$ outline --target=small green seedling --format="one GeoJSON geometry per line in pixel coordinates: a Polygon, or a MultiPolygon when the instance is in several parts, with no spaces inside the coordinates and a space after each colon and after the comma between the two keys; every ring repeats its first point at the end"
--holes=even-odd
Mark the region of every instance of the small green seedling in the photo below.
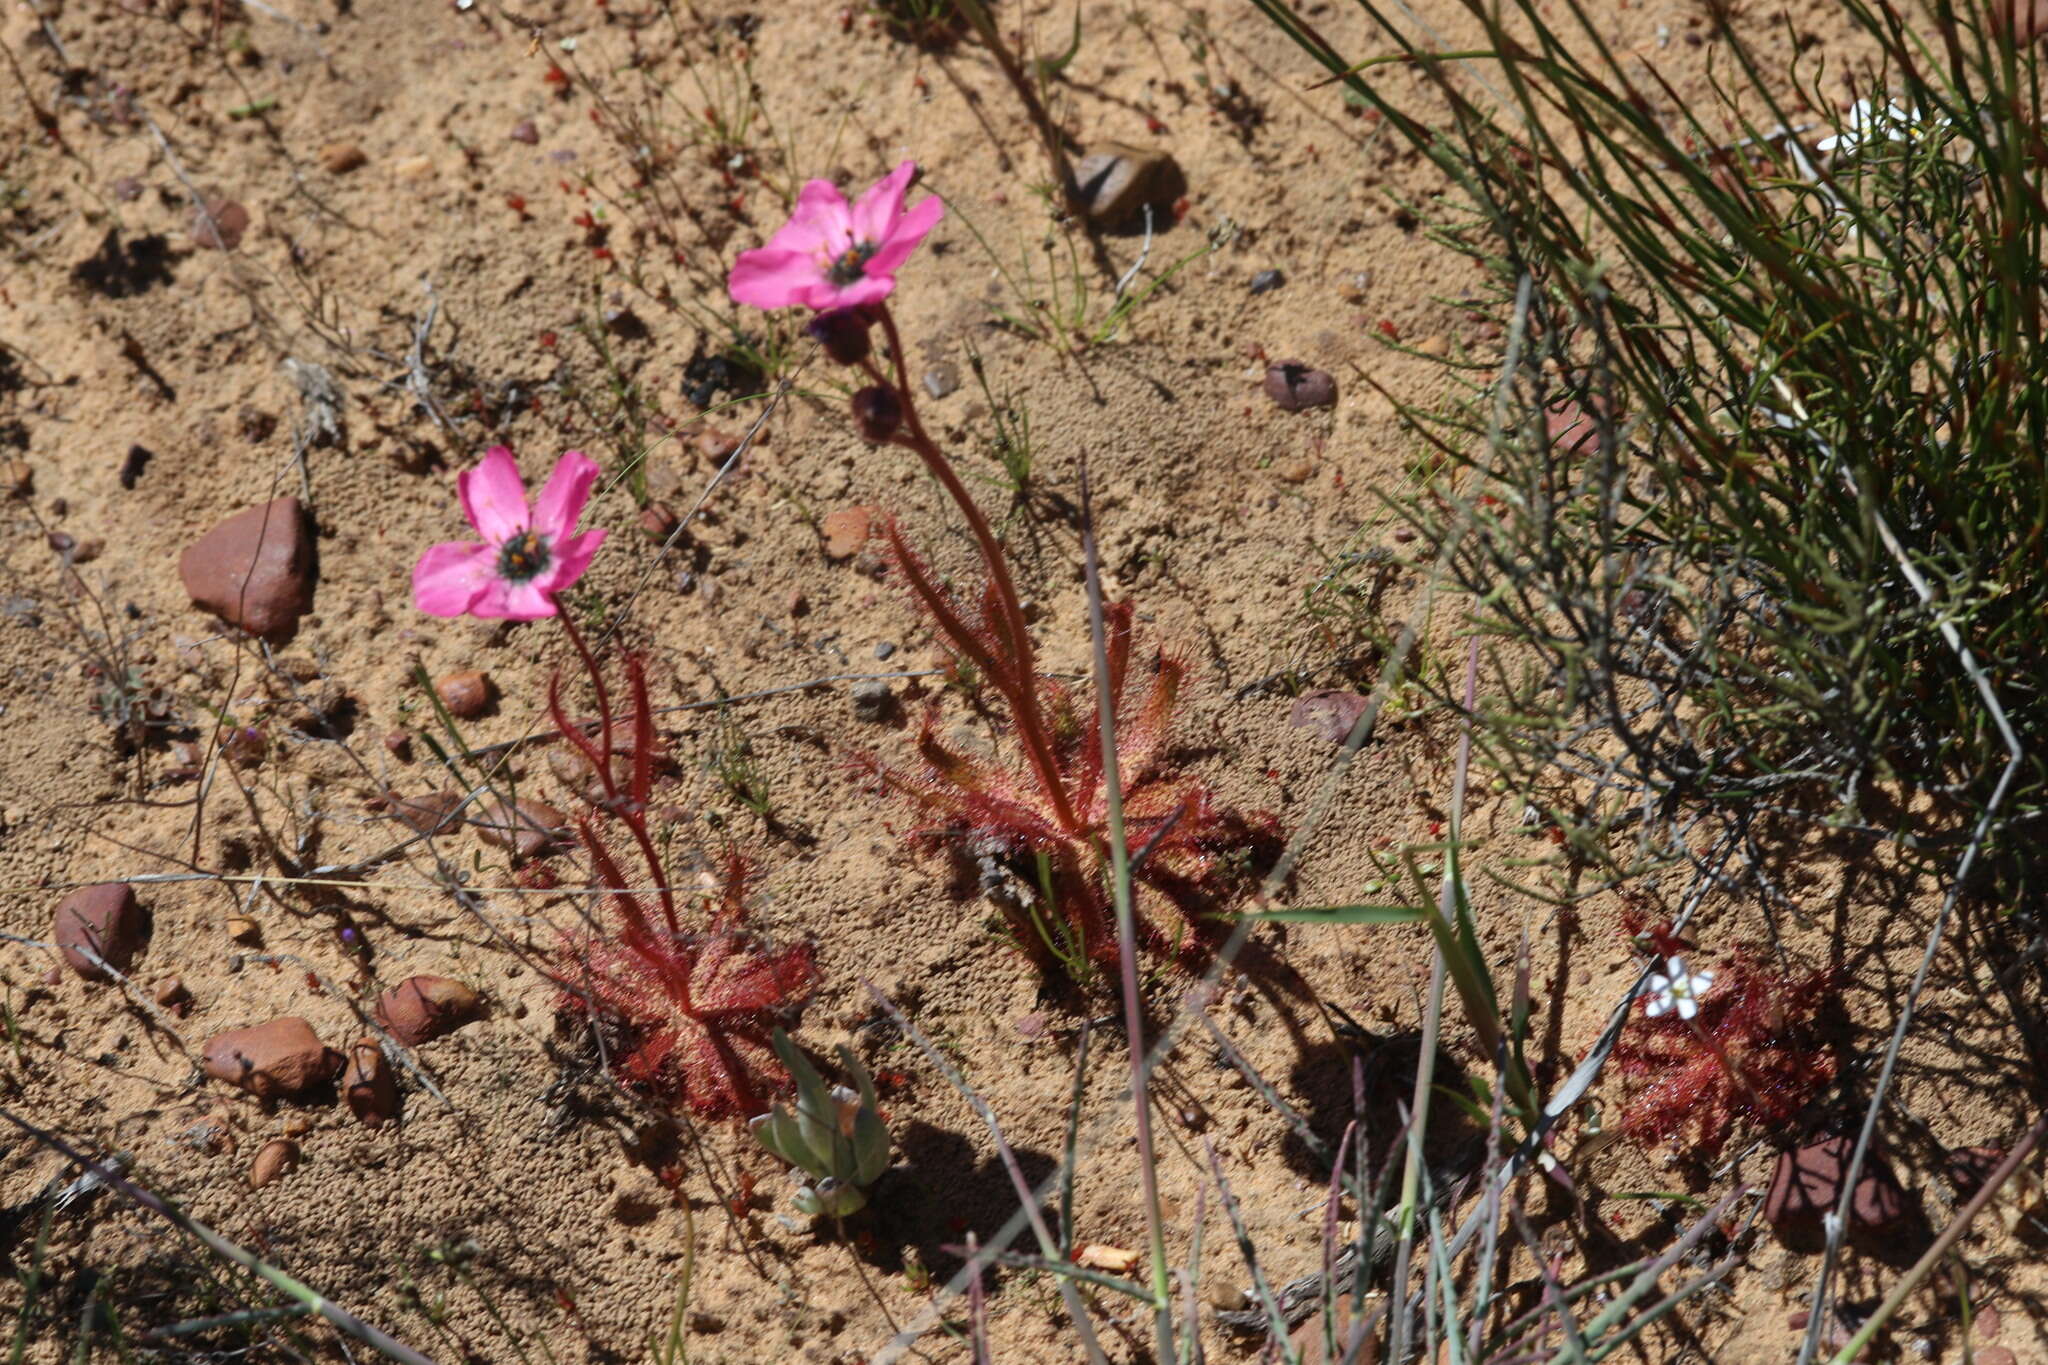
{"type": "Polygon", "coordinates": [[[859,1090],[827,1085],[809,1061],[793,1046],[784,1030],[776,1029],[771,1040],[775,1051],[797,1084],[794,1113],[777,1103],[769,1113],[750,1120],[750,1129],[765,1148],[811,1176],[813,1183],[800,1188],[793,1199],[799,1209],[810,1216],[844,1217],[862,1209],[868,1200],[865,1191],[889,1165],[890,1137],[881,1118],[873,1079],[850,1050],[841,1044],[837,1055],[859,1090]]]}

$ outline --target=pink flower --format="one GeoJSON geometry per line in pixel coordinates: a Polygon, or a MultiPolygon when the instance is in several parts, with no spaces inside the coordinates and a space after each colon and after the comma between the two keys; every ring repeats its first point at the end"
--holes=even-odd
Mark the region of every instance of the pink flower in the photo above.
{"type": "Polygon", "coordinates": [[[578,450],[564,453],[535,502],[529,508],[522,479],[510,449],[500,445],[489,449],[479,466],[458,476],[458,492],[465,514],[483,543],[460,541],[435,544],[421,556],[413,572],[414,599],[421,610],[435,616],[527,620],[557,615],[554,594],[570,586],[583,574],[607,534],[602,528],[573,534],[599,471],[597,464],[578,450]]]}
{"type": "Polygon", "coordinates": [[[902,202],[917,165],[907,160],[850,204],[829,180],[810,180],[801,189],[793,215],[765,246],[740,253],[731,273],[728,292],[735,301],[769,310],[800,305],[820,310],[877,303],[894,291],[894,273],[943,216],[943,202],[930,196],[906,213],[902,202]]]}

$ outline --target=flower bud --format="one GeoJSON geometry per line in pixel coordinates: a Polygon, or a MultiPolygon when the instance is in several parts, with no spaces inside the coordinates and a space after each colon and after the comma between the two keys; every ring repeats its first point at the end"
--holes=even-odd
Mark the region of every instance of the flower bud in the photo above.
{"type": "Polygon", "coordinates": [[[880,386],[869,386],[854,393],[851,402],[852,415],[863,437],[870,442],[878,444],[888,441],[899,428],[903,415],[901,401],[894,389],[880,386]]]}
{"type": "Polygon", "coordinates": [[[806,327],[808,334],[817,341],[830,359],[842,365],[856,365],[867,359],[871,351],[868,320],[863,310],[856,308],[838,308],[818,313],[806,327]]]}

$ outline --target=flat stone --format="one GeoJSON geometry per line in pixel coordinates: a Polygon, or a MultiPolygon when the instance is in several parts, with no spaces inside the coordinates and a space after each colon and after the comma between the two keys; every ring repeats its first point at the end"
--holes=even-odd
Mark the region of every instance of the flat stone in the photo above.
{"type": "Polygon", "coordinates": [[[324,169],[331,174],[344,174],[359,168],[366,163],[367,157],[362,148],[353,142],[338,141],[327,144],[320,149],[319,159],[324,169]]]}
{"type": "Polygon", "coordinates": [[[869,537],[872,524],[872,514],[868,508],[860,506],[838,508],[824,517],[821,528],[826,556],[834,560],[841,560],[851,557],[864,547],[869,537]]]}
{"type": "Polygon", "coordinates": [[[114,881],[75,889],[61,900],[53,916],[53,936],[66,962],[80,978],[90,981],[107,981],[111,978],[85,954],[88,950],[114,969],[126,975],[143,940],[146,927],[144,914],[130,885],[114,881]]]}
{"type": "Polygon", "coordinates": [[[343,1061],[339,1054],[325,1047],[307,1020],[292,1015],[247,1028],[225,1031],[208,1040],[201,1055],[204,1072],[266,1100],[296,1095],[330,1080],[343,1061]]]}
{"type": "Polygon", "coordinates": [[[562,811],[543,802],[519,799],[514,810],[508,810],[502,798],[493,798],[479,815],[472,818],[481,838],[495,847],[510,849],[521,859],[535,857],[563,837],[569,821],[562,811]]]}
{"type": "Polygon", "coordinates": [[[188,547],[179,558],[179,573],[191,602],[252,635],[268,637],[290,634],[309,607],[313,578],[313,543],[304,512],[296,497],[285,496],[229,516],[188,547]]]}
{"type": "Polygon", "coordinates": [[[398,1096],[394,1078],[379,1041],[373,1038],[362,1038],[350,1047],[342,1082],[344,1099],[350,1109],[365,1127],[375,1129],[392,1120],[398,1112],[398,1096]]]}
{"type": "MultiPolygon", "coordinates": [[[[1840,1202],[1842,1182],[1855,1146],[1853,1137],[1833,1135],[1779,1155],[1764,1208],[1764,1217],[1782,1234],[1810,1234],[1821,1227],[1823,1216],[1840,1202]]],[[[1867,1154],[1849,1207],[1853,1226],[1866,1230],[1878,1230],[1895,1223],[1907,1212],[1907,1194],[1881,1155],[1874,1150],[1867,1154]]]]}

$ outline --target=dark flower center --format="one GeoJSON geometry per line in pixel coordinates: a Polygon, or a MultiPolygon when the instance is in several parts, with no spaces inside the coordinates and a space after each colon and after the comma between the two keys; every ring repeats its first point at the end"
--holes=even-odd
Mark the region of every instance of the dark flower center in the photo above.
{"type": "Polygon", "coordinates": [[[521,583],[531,580],[548,567],[551,557],[547,538],[538,532],[527,531],[505,540],[501,547],[497,568],[498,576],[510,582],[521,583]]]}
{"type": "Polygon", "coordinates": [[[837,286],[846,287],[859,282],[864,276],[864,265],[877,253],[878,245],[870,241],[860,241],[855,243],[831,262],[826,271],[827,279],[837,286]]]}

